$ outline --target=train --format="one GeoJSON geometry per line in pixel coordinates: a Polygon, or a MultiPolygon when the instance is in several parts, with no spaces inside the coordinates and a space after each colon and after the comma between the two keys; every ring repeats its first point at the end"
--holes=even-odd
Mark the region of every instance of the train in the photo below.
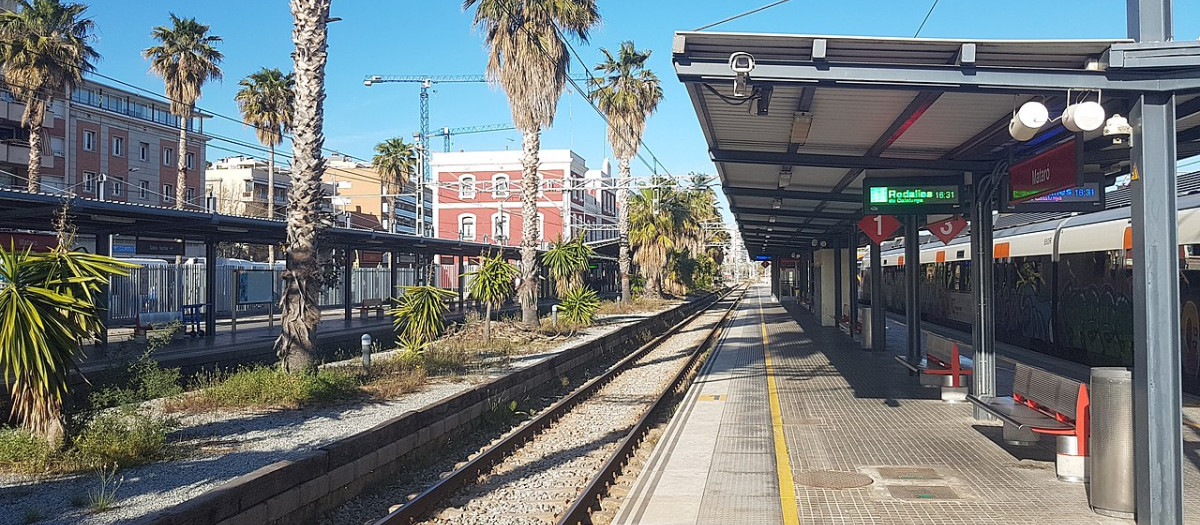
{"type": "MultiPolygon", "coordinates": [[[[1126,206],[1085,214],[1060,214],[1023,221],[1003,220],[1020,216],[1001,216],[994,234],[995,331],[997,340],[1089,366],[1133,366],[1133,263],[1130,208],[1126,206]]],[[[973,321],[970,242],[965,234],[945,245],[935,240],[920,247],[920,304],[922,320],[969,332],[973,321]]],[[[1178,239],[1179,249],[1182,383],[1185,391],[1200,396],[1200,192],[1178,196],[1178,239]]],[[[887,310],[904,311],[904,248],[884,245],[882,255],[883,300],[887,310]]],[[[860,302],[870,303],[870,259],[863,258],[860,276],[860,302]]]]}

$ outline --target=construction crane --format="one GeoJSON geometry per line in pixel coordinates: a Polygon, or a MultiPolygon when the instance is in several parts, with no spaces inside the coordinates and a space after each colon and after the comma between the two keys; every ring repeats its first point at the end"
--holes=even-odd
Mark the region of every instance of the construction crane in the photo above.
{"type": "Polygon", "coordinates": [[[495,124],[465,127],[453,128],[444,127],[437,131],[433,132],[430,136],[435,137],[440,136],[444,137],[444,152],[450,152],[452,148],[451,136],[455,135],[481,133],[498,131],[515,130],[515,125],[507,124],[495,124]]]}

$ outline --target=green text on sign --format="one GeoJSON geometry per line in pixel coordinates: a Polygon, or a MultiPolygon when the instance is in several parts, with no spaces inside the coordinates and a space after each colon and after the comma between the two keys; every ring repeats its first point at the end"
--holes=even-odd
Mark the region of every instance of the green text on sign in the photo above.
{"type": "Polygon", "coordinates": [[[959,189],[955,186],[924,186],[920,187],[904,186],[883,186],[869,188],[869,197],[871,205],[913,205],[936,204],[959,204],[959,189]]]}

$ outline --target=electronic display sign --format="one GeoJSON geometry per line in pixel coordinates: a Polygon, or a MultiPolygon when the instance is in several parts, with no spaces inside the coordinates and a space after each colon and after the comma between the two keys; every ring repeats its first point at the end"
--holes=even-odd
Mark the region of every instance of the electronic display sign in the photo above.
{"type": "Polygon", "coordinates": [[[1009,189],[1008,195],[1009,199],[1005,206],[1005,211],[1018,212],[1085,212],[1103,210],[1105,206],[1105,191],[1101,182],[1097,181],[1085,182],[1077,187],[1069,188],[1021,202],[1017,202],[1019,198],[1019,192],[1009,189]]]}
{"type": "Polygon", "coordinates": [[[881,178],[864,180],[864,213],[911,214],[951,213],[964,209],[967,201],[965,197],[961,178],[929,177],[927,178],[881,178]]]}

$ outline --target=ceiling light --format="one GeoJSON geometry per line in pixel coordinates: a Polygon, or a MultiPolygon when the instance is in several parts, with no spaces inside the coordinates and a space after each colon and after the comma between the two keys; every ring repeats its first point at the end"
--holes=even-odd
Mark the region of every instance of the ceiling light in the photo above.
{"type": "Polygon", "coordinates": [[[773,215],[768,218],[770,223],[775,223],[776,221],[776,217],[773,215]]]}
{"type": "Polygon", "coordinates": [[[773,231],[773,227],[768,227],[767,230],[768,232],[772,232],[773,231]]]}
{"type": "Polygon", "coordinates": [[[812,113],[808,112],[795,112],[790,137],[790,143],[800,145],[804,145],[807,141],[813,118],[812,113]]]}
{"type": "Polygon", "coordinates": [[[778,186],[780,188],[785,188],[789,186],[791,181],[792,174],[790,169],[781,171],[779,175],[778,186]]]}
{"type": "Polygon", "coordinates": [[[782,205],[782,198],[774,198],[772,204],[772,208],[775,209],[780,209],[782,205]]]}
{"type": "Polygon", "coordinates": [[[812,239],[811,243],[813,247],[817,247],[819,245],[819,241],[816,239],[812,239]]]}
{"type": "Polygon", "coordinates": [[[1013,116],[1009,125],[1010,136],[1019,141],[1027,141],[1033,138],[1037,133],[1049,120],[1048,110],[1041,102],[1029,101],[1022,105],[1013,116]]]}
{"type": "Polygon", "coordinates": [[[1097,130],[1104,124],[1106,115],[1104,109],[1098,102],[1092,101],[1088,101],[1067,106],[1062,116],[1062,122],[1065,128],[1073,132],[1089,132],[1097,130]]]}

